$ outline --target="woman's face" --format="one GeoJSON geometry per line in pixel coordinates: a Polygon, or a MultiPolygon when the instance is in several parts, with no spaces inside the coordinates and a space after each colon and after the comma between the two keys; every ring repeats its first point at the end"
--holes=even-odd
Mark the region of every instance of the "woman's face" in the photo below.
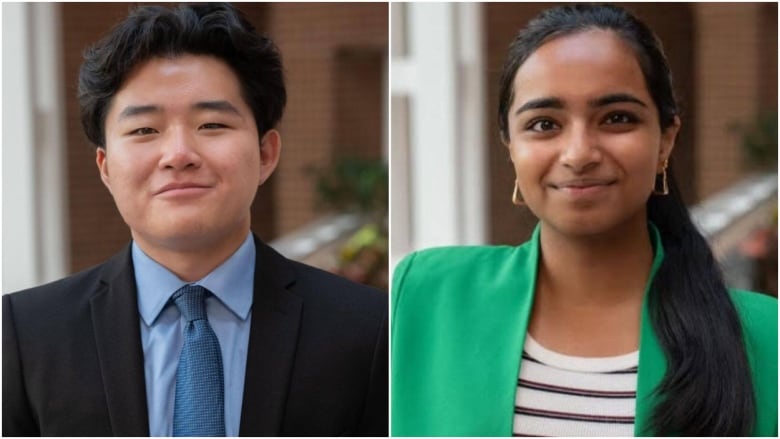
{"type": "Polygon", "coordinates": [[[548,225],[565,234],[582,236],[606,232],[631,220],[645,220],[645,204],[653,189],[656,175],[663,170],[663,164],[671,152],[679,125],[679,119],[663,132],[660,128],[657,109],[650,95],[634,51],[614,31],[590,30],[554,39],[540,46],[517,71],[514,80],[514,98],[508,113],[509,150],[523,199],[535,215],[548,225]]]}

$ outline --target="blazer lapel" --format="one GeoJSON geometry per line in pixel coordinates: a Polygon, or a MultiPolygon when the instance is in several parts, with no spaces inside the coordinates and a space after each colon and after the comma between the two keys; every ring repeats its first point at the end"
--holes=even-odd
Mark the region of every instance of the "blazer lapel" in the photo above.
{"type": "MultiPolygon", "coordinates": [[[[502,323],[510,337],[500,349],[506,349],[509,353],[503,373],[498,376],[494,383],[497,387],[494,394],[501,396],[497,399],[501,422],[496,422],[493,430],[490,435],[499,436],[512,436],[513,430],[515,401],[520,369],[522,363],[521,359],[533,306],[536,288],[540,255],[540,239],[541,225],[537,224],[530,239],[525,245],[518,247],[514,258],[510,258],[503,274],[511,281],[505,283],[507,290],[504,294],[508,303],[512,303],[512,307],[507,307],[513,313],[504,313],[507,320],[502,323]]],[[[491,407],[489,401],[484,401],[485,406],[491,407]]],[[[489,317],[494,318],[495,314],[489,317]]]]}
{"type": "Polygon", "coordinates": [[[654,436],[650,426],[652,412],[657,403],[658,395],[654,392],[662,380],[667,368],[666,358],[654,332],[648,309],[648,301],[650,287],[657,271],[663,262],[664,252],[659,232],[655,226],[651,224],[650,229],[651,238],[653,241],[655,252],[650,274],[646,287],[641,315],[639,359],[635,413],[635,423],[634,430],[635,436],[654,436]]]}
{"type": "Polygon", "coordinates": [[[294,283],[295,277],[292,265],[289,261],[255,237],[257,256],[256,260],[254,293],[240,428],[240,436],[278,436],[282,434],[282,425],[290,378],[293,366],[303,303],[303,299],[287,289],[294,283]]]}
{"type": "Polygon", "coordinates": [[[149,436],[149,430],[145,386],[143,353],[140,340],[139,315],[134,274],[128,245],[124,251],[107,262],[105,266],[98,292],[91,300],[91,310],[95,339],[113,434],[119,436],[149,436]]]}

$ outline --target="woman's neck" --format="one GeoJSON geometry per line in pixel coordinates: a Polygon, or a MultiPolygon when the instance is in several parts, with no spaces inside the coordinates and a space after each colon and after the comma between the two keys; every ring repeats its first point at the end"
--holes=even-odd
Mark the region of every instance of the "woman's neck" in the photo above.
{"type": "Polygon", "coordinates": [[[640,220],[630,221],[608,232],[595,236],[575,237],[561,233],[543,222],[541,233],[541,256],[533,308],[529,331],[539,343],[551,350],[570,355],[591,357],[610,356],[632,352],[638,348],[641,310],[645,286],[651,269],[653,253],[646,221],[643,214],[640,220]]]}
{"type": "Polygon", "coordinates": [[[543,223],[541,233],[541,257],[539,271],[539,279],[544,284],[545,292],[550,293],[573,304],[585,304],[606,305],[626,300],[635,295],[642,296],[654,257],[647,224],[642,215],[641,220],[632,220],[602,234],[587,236],[574,236],[563,234],[547,224],[543,223]]]}

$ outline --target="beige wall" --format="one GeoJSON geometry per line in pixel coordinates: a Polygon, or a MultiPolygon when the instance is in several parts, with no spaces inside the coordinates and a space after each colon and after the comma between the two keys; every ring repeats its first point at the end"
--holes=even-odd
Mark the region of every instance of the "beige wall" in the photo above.
{"type": "Polygon", "coordinates": [[[743,158],[740,134],[733,126],[749,124],[763,107],[777,108],[777,5],[750,3],[739,4],[721,3],[692,4],[696,22],[696,39],[697,91],[696,110],[698,114],[695,128],[699,136],[696,152],[696,176],[700,196],[705,197],[738,181],[744,174],[743,158]],[[765,15],[774,18],[774,29],[768,28],[771,24],[763,19],[765,15]],[[774,63],[764,63],[767,58],[774,59],[774,63]]]}
{"type": "Polygon", "coordinates": [[[280,4],[269,7],[268,30],[277,42],[283,54],[288,84],[288,105],[281,127],[284,145],[281,163],[276,176],[276,233],[281,234],[294,230],[315,218],[319,213],[312,208],[316,202],[311,179],[307,177],[306,168],[313,166],[322,166],[341,154],[358,152],[377,158],[381,157],[382,135],[382,86],[382,71],[386,68],[387,46],[388,7],[386,3],[348,3],[280,4]]]}

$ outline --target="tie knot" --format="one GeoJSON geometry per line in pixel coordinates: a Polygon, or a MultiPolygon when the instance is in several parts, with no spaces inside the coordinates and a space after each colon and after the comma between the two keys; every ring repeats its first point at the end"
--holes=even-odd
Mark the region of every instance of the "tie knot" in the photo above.
{"type": "Polygon", "coordinates": [[[205,298],[211,293],[205,288],[198,285],[186,285],[175,292],[172,296],[173,301],[181,313],[188,322],[202,319],[206,319],[205,306],[205,298]]]}

